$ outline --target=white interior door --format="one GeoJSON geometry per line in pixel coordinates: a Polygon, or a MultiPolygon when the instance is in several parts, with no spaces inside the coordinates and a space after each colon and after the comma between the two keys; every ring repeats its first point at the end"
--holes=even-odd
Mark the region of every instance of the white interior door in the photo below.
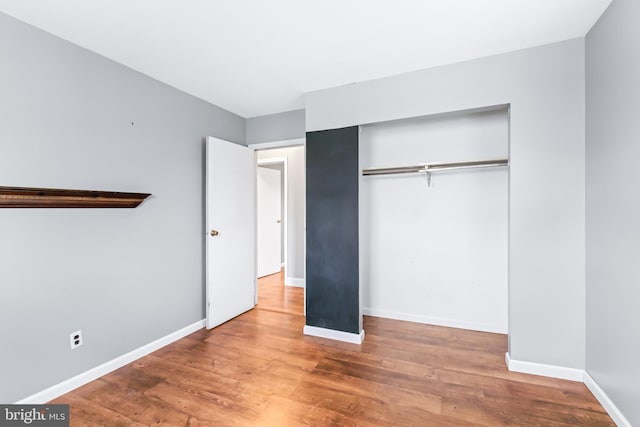
{"type": "Polygon", "coordinates": [[[281,171],[264,167],[257,167],[257,174],[257,276],[261,277],[279,272],[281,268],[281,241],[282,237],[281,210],[281,171]]]}
{"type": "Polygon", "coordinates": [[[254,307],[256,292],[256,196],[255,154],[253,149],[208,136],[206,147],[206,277],[207,303],[207,328],[212,328],[221,324],[254,307]]]}

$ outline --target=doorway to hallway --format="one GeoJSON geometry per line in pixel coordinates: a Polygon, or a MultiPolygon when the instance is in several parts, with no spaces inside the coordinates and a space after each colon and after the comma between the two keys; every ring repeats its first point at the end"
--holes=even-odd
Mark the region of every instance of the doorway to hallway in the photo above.
{"type": "Polygon", "coordinates": [[[284,268],[280,272],[270,275],[262,277],[258,279],[258,302],[257,307],[261,309],[266,310],[297,315],[302,315],[304,311],[304,290],[299,287],[285,286],[284,282],[285,278],[284,268]]]}

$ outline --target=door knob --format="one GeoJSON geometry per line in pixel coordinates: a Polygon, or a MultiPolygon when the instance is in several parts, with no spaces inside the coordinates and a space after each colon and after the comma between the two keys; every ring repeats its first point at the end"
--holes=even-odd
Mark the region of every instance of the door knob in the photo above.
{"type": "Polygon", "coordinates": [[[277,220],[277,223],[280,224],[281,222],[281,220],[277,220]]]}
{"type": "Polygon", "coordinates": [[[217,230],[213,229],[210,231],[210,235],[213,237],[218,236],[219,234],[219,232],[217,230]]]}

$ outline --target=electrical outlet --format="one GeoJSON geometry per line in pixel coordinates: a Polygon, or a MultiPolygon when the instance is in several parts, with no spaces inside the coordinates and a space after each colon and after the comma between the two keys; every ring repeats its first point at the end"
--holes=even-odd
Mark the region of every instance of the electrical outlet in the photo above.
{"type": "Polygon", "coordinates": [[[70,339],[71,349],[74,349],[82,345],[83,342],[82,337],[82,332],[83,331],[79,330],[70,334],[70,339]]]}

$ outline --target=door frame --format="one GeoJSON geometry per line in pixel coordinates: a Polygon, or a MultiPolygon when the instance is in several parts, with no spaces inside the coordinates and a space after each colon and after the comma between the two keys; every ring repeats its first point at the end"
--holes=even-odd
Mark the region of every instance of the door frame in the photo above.
{"type": "MultiPolygon", "coordinates": [[[[306,135],[305,137],[299,138],[276,141],[260,143],[248,144],[248,147],[253,148],[256,152],[256,159],[258,156],[258,151],[279,148],[285,148],[301,146],[304,148],[305,154],[304,166],[305,178],[306,180],[306,135]]],[[[304,296],[303,315],[306,316],[306,202],[303,202],[303,245],[302,249],[303,253],[303,267],[305,283],[303,288],[304,292],[304,296]]],[[[306,199],[306,183],[303,197],[306,199]]],[[[257,303],[257,289],[256,287],[256,305],[257,303]]]]}
{"type": "MultiPolygon", "coordinates": [[[[284,261],[281,262],[281,266],[285,268],[285,274],[288,261],[288,202],[289,204],[288,195],[288,158],[286,157],[279,158],[259,159],[256,163],[256,167],[260,167],[262,166],[283,164],[283,175],[282,179],[283,185],[281,189],[282,191],[284,203],[282,215],[282,221],[283,233],[281,232],[282,240],[281,244],[283,248],[284,256],[284,261]]],[[[257,302],[257,296],[256,298],[256,304],[257,302]]]]}

